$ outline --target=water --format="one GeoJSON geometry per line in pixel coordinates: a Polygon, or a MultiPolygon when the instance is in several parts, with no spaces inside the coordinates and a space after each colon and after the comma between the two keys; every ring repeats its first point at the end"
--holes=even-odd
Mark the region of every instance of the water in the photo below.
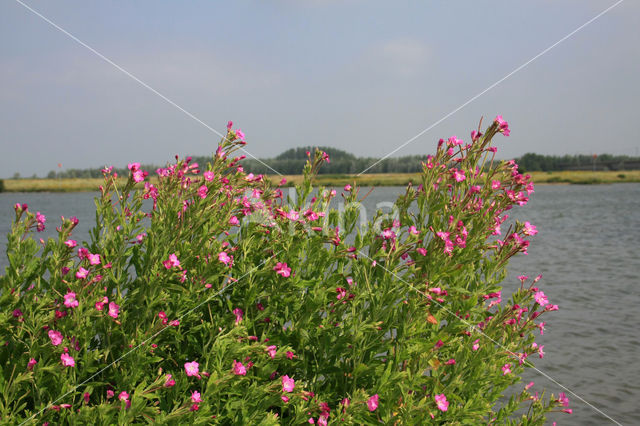
{"type": "MultiPolygon", "coordinates": [[[[510,264],[508,277],[504,284],[506,294],[519,285],[518,275],[544,275],[539,285],[551,302],[560,306],[559,311],[548,314],[545,335],[538,338],[538,343],[545,345],[546,356],[541,360],[534,356],[537,368],[622,424],[640,424],[640,410],[636,407],[640,398],[640,369],[637,363],[640,353],[640,337],[635,328],[640,320],[640,252],[640,184],[617,184],[588,186],[538,186],[527,207],[511,210],[511,215],[522,220],[529,220],[538,227],[539,232],[532,240],[528,256],[514,257],[510,264]]],[[[7,235],[13,215],[13,204],[27,202],[31,211],[40,211],[47,216],[47,230],[36,237],[54,236],[60,215],[78,217],[80,222],[73,236],[80,241],[88,239],[88,231],[95,220],[94,193],[51,194],[47,193],[2,193],[0,197],[0,235],[7,235]]],[[[612,424],[608,419],[567,391],[535,371],[529,371],[522,382],[536,381],[536,386],[555,393],[566,391],[575,414],[552,413],[548,419],[563,424],[589,425],[612,424]]],[[[384,187],[375,190],[365,201],[367,219],[371,219],[376,206],[388,209],[402,188],[384,187]]],[[[0,269],[6,267],[6,255],[0,256],[0,269]]],[[[5,241],[3,237],[1,247],[4,253],[5,241]]]]}

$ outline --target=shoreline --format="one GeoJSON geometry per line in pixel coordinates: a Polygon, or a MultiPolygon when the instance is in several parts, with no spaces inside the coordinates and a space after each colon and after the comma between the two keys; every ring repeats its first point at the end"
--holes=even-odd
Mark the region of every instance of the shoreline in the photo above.
{"type": "MultiPolygon", "coordinates": [[[[559,184],[585,184],[640,183],[640,170],[632,170],[630,171],[569,171],[547,172],[531,172],[532,179],[535,185],[559,184]]],[[[4,179],[4,192],[96,192],[104,180],[101,178],[58,179],[35,178],[37,179],[4,179]]],[[[344,174],[336,174],[319,175],[313,180],[315,186],[341,186],[356,183],[360,186],[405,186],[410,182],[418,182],[420,173],[390,173],[388,174],[366,174],[361,176],[344,174]]],[[[274,184],[278,184],[283,177],[288,180],[284,187],[289,187],[302,181],[302,175],[286,175],[282,176],[268,176],[274,184]]],[[[121,179],[122,185],[127,179],[121,179]]]]}

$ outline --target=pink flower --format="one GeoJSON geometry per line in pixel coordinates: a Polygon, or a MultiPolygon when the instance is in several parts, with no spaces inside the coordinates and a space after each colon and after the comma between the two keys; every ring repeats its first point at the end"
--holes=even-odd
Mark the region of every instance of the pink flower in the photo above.
{"type": "Polygon", "coordinates": [[[560,392],[558,398],[558,402],[559,402],[565,407],[567,407],[569,404],[569,400],[565,393],[564,392],[560,392]]]}
{"type": "Polygon", "coordinates": [[[90,265],[97,265],[101,263],[101,259],[99,254],[93,254],[89,253],[87,256],[87,257],[89,261],[90,265]]]}
{"type": "Polygon", "coordinates": [[[162,385],[165,387],[173,387],[176,383],[171,374],[167,374],[166,376],[165,383],[162,385]]]}
{"type": "Polygon", "coordinates": [[[266,350],[271,358],[274,359],[276,355],[277,351],[277,346],[273,345],[271,345],[267,347],[266,350]]]}
{"type": "Polygon", "coordinates": [[[232,261],[231,257],[229,257],[227,253],[223,251],[224,252],[220,252],[218,256],[219,261],[223,263],[228,266],[230,266],[231,263],[232,265],[232,261]]]}
{"type": "Polygon", "coordinates": [[[236,135],[236,139],[242,141],[244,141],[245,137],[245,134],[239,129],[238,129],[235,131],[236,135]]]}
{"type": "Polygon", "coordinates": [[[68,367],[75,367],[75,361],[73,357],[66,353],[62,353],[60,358],[63,366],[68,367]]]}
{"type": "Polygon", "coordinates": [[[74,308],[78,307],[79,303],[76,299],[76,293],[74,292],[68,292],[68,293],[64,295],[64,305],[68,308],[74,308]]]}
{"type": "Polygon", "coordinates": [[[290,399],[286,395],[282,395],[281,398],[283,402],[288,403],[290,399]]]}
{"type": "Polygon", "coordinates": [[[419,235],[420,233],[420,232],[416,227],[412,225],[409,229],[409,233],[413,235],[419,235]]]}
{"type": "Polygon", "coordinates": [[[64,243],[67,247],[72,248],[76,247],[77,245],[77,241],[69,239],[70,240],[65,241],[64,243]]]}
{"type": "Polygon", "coordinates": [[[81,267],[80,266],[78,270],[76,273],[76,278],[81,279],[83,279],[87,277],[89,272],[88,270],[81,267]]]}
{"type": "Polygon", "coordinates": [[[85,402],[85,404],[88,404],[90,400],[90,394],[87,392],[86,392],[83,394],[83,398],[85,402]]]}
{"type": "Polygon", "coordinates": [[[205,171],[203,175],[204,175],[205,180],[209,182],[213,181],[215,175],[214,174],[212,171],[205,171]]]}
{"type": "Polygon", "coordinates": [[[246,368],[241,362],[237,362],[234,358],[233,362],[233,366],[232,369],[234,374],[239,375],[246,375],[246,368]]]}
{"type": "Polygon", "coordinates": [[[379,402],[379,398],[378,394],[376,394],[372,396],[367,400],[367,406],[369,410],[369,411],[373,412],[374,411],[378,408],[379,402]]]}
{"type": "Polygon", "coordinates": [[[531,224],[527,221],[524,225],[523,232],[525,235],[532,236],[537,234],[538,232],[535,226],[531,224]]]}
{"type": "Polygon", "coordinates": [[[538,324],[538,327],[540,331],[541,336],[542,335],[544,335],[544,333],[546,322],[540,322],[542,323],[538,324]]]}
{"type": "Polygon", "coordinates": [[[532,382],[534,381],[530,382],[525,386],[525,390],[527,390],[534,386],[534,382],[532,382]]]}
{"type": "Polygon", "coordinates": [[[473,342],[472,349],[473,351],[477,351],[479,348],[479,339],[477,339],[473,342]]]}
{"type": "Polygon", "coordinates": [[[54,330],[49,330],[48,333],[48,337],[50,338],[51,342],[54,346],[56,346],[60,345],[63,339],[63,335],[58,331],[54,330]]]}
{"type": "Polygon", "coordinates": [[[446,398],[447,397],[443,394],[439,394],[434,396],[435,401],[438,409],[439,409],[445,413],[448,409],[449,403],[446,398]]]}
{"type": "Polygon", "coordinates": [[[448,360],[445,363],[445,365],[455,365],[456,363],[455,359],[452,358],[448,360]]]}
{"type": "Polygon", "coordinates": [[[288,352],[287,350],[286,355],[288,359],[293,359],[295,356],[293,352],[289,351],[288,352]]]}
{"type": "Polygon", "coordinates": [[[415,250],[421,255],[424,256],[426,256],[427,252],[428,251],[424,248],[420,247],[415,250]]]}
{"type": "Polygon", "coordinates": [[[537,291],[534,296],[535,302],[542,306],[544,306],[549,303],[547,298],[543,291],[537,291]]]}
{"type": "Polygon", "coordinates": [[[104,309],[104,305],[110,301],[108,299],[105,295],[102,300],[95,303],[95,307],[98,311],[102,311],[104,309]]]}
{"type": "Polygon", "coordinates": [[[31,372],[37,363],[37,361],[33,358],[32,358],[28,361],[27,366],[28,370],[31,372]]]}
{"type": "Polygon", "coordinates": [[[113,397],[114,395],[114,391],[112,390],[107,390],[106,393],[106,398],[109,399],[113,397]]]}
{"type": "Polygon", "coordinates": [[[45,215],[43,215],[38,211],[36,214],[37,227],[37,231],[40,232],[44,231],[45,227],[46,218],[45,215]]]}
{"type": "Polygon", "coordinates": [[[495,190],[500,188],[501,186],[501,182],[497,180],[493,180],[492,183],[491,188],[495,190]]]}
{"type": "Polygon", "coordinates": [[[233,124],[233,123],[230,119],[227,124],[227,130],[230,131],[231,131],[233,124]]]}
{"type": "Polygon", "coordinates": [[[239,219],[235,216],[232,216],[229,221],[229,224],[232,226],[238,226],[240,222],[239,223],[239,219]]]}
{"type": "Polygon", "coordinates": [[[499,126],[499,131],[505,135],[503,136],[509,136],[510,132],[507,121],[504,120],[501,115],[499,115],[495,118],[494,122],[498,124],[499,126]]]}
{"type": "Polygon", "coordinates": [[[206,198],[208,191],[208,187],[205,185],[203,185],[199,187],[198,192],[198,196],[202,199],[206,198]]]}
{"type": "Polygon", "coordinates": [[[290,210],[286,215],[287,218],[291,220],[295,221],[299,219],[299,212],[298,212],[294,210],[290,210]]]}
{"type": "Polygon", "coordinates": [[[352,187],[350,184],[346,184],[348,185],[345,185],[344,190],[347,191],[351,191],[352,187]]]}
{"type": "Polygon", "coordinates": [[[233,314],[236,316],[235,325],[238,325],[243,319],[243,313],[244,313],[240,308],[236,308],[233,310],[233,314]]]}
{"type": "Polygon", "coordinates": [[[198,391],[193,391],[191,395],[191,399],[193,403],[198,403],[202,402],[201,395],[198,391]]]}
{"type": "Polygon", "coordinates": [[[511,373],[511,364],[506,364],[501,368],[503,372],[503,375],[507,375],[507,374],[511,373]]]}
{"type": "Polygon", "coordinates": [[[287,267],[287,263],[284,263],[278,262],[276,266],[273,268],[275,272],[285,278],[290,276],[291,274],[291,268],[287,267]]]}
{"type": "Polygon", "coordinates": [[[128,400],[130,396],[126,391],[122,391],[118,396],[118,399],[121,401],[126,401],[128,400]]]}
{"type": "Polygon", "coordinates": [[[115,319],[116,318],[118,317],[119,313],[119,305],[118,305],[114,302],[110,302],[109,304],[108,315],[115,319]]]}
{"type": "Polygon", "coordinates": [[[294,390],[295,384],[294,379],[290,378],[288,375],[284,375],[283,377],[282,375],[282,391],[285,392],[291,392],[294,390]]]}
{"type": "Polygon", "coordinates": [[[458,182],[461,182],[465,180],[466,178],[465,173],[463,170],[453,169],[453,175],[454,179],[458,182]]]}
{"type": "Polygon", "coordinates": [[[188,362],[184,364],[185,371],[187,375],[187,376],[191,377],[194,376],[200,378],[199,370],[199,366],[198,362],[194,361],[192,362],[188,362]]]}
{"type": "Polygon", "coordinates": [[[177,257],[178,256],[174,253],[170,254],[168,259],[164,261],[163,262],[163,266],[164,265],[166,269],[170,269],[173,267],[180,267],[180,262],[177,257]]]}
{"type": "Polygon", "coordinates": [[[132,172],[133,180],[137,183],[144,181],[145,177],[148,176],[148,172],[146,171],[140,170],[136,170],[132,172]]]}

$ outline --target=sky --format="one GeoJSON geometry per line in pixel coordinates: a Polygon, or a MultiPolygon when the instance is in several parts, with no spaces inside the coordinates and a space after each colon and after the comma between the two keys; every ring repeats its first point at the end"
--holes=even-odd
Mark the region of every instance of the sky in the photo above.
{"type": "Polygon", "coordinates": [[[19,0],[106,58],[108,62],[14,0],[3,0],[0,5],[0,177],[46,175],[61,163],[63,169],[126,165],[133,161],[163,165],[178,155],[207,155],[214,151],[220,138],[212,129],[223,132],[229,119],[246,134],[248,153],[261,158],[273,157],[290,147],[320,145],[341,148],[359,156],[383,157],[424,131],[393,156],[434,153],[438,138],[456,135],[466,141],[482,116],[487,123],[500,113],[510,124],[511,136],[496,140],[500,158],[509,159],[530,152],[559,155],[604,153],[638,155],[640,148],[637,123],[640,110],[640,1],[626,0],[561,42],[565,37],[617,2],[613,0],[419,2],[415,1],[297,0],[215,2],[123,1],[107,2],[19,0]]]}

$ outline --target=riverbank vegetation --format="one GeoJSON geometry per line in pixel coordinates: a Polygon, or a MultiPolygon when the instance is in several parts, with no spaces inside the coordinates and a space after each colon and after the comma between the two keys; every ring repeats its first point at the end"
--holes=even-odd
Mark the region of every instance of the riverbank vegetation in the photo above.
{"type": "MultiPolygon", "coordinates": [[[[549,172],[531,172],[532,181],[537,184],[602,184],[640,182],[640,170],[632,170],[630,171],[571,171],[549,172]]],[[[103,179],[93,178],[58,179],[30,179],[12,179],[4,180],[4,190],[8,192],[66,192],[97,191],[99,186],[103,183],[103,179]]],[[[315,185],[341,187],[347,184],[355,183],[361,186],[404,186],[411,182],[418,182],[419,173],[372,173],[358,176],[346,174],[331,174],[317,175],[313,180],[315,185]]],[[[287,181],[283,186],[292,186],[303,181],[303,175],[286,175],[282,177],[278,176],[269,177],[276,184],[283,178],[287,181]]],[[[127,178],[121,178],[121,182],[126,182],[127,178]]]]}
{"type": "Polygon", "coordinates": [[[549,350],[536,342],[558,306],[543,293],[541,278],[522,276],[507,284],[515,290],[510,298],[502,299],[502,286],[510,258],[525,253],[538,230],[531,222],[505,224],[510,208],[525,206],[534,190],[530,177],[519,172],[517,163],[492,161],[496,150],[491,144],[494,136],[509,135],[508,123],[499,116],[467,145],[453,136],[425,161],[421,175],[398,196],[390,215],[378,210],[370,221],[360,222],[360,200],[369,192],[352,183],[337,190],[314,186],[314,176],[331,158],[321,150],[309,153],[301,182],[295,186],[296,197],[287,197],[279,184],[244,171],[234,153],[246,142],[231,126],[209,162],[197,166],[185,158],[158,170],[153,181],[139,163],[130,163],[125,182],[106,167],[96,202],[96,220],[88,242],[78,242],[73,231],[80,221],[74,216],[51,224],[35,205],[17,203],[7,246],[8,265],[0,281],[0,422],[15,424],[329,424],[544,424],[548,411],[572,412],[564,392],[548,394],[539,384],[521,382],[523,373],[549,350]],[[44,241],[37,233],[54,226],[58,234],[44,241]],[[343,209],[331,209],[333,198],[344,200],[343,209]]]}

